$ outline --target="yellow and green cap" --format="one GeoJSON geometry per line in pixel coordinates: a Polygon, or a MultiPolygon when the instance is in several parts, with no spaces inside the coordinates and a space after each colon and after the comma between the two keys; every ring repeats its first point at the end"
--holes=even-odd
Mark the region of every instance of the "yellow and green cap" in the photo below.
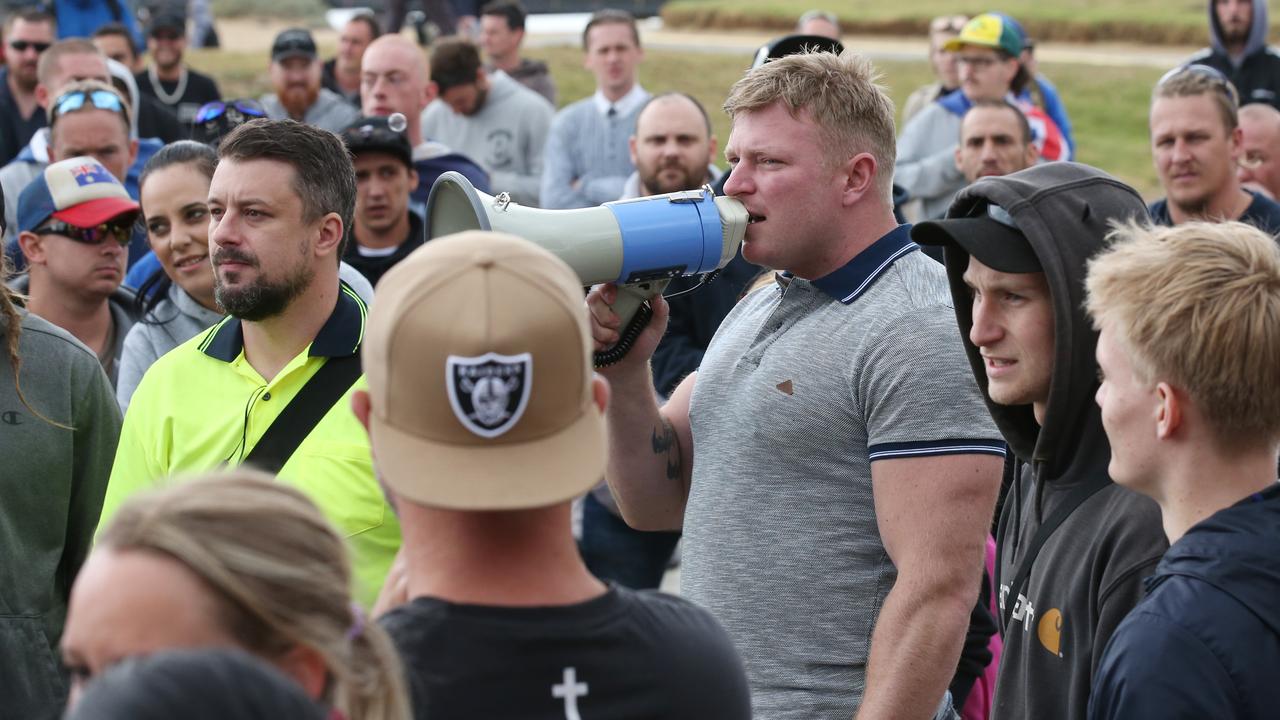
{"type": "Polygon", "coordinates": [[[966,45],[985,47],[1002,51],[1014,57],[1020,56],[1024,46],[1022,34],[1014,21],[1009,17],[996,13],[985,13],[972,18],[962,29],[958,35],[944,44],[943,49],[949,52],[953,52],[966,45]]]}

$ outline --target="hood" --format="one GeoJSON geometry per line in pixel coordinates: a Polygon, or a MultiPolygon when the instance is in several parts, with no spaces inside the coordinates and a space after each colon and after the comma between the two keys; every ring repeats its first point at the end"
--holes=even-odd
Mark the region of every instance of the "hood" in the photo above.
{"type": "Polygon", "coordinates": [[[1195,526],[1169,549],[1148,584],[1151,590],[1174,575],[1197,578],[1233,597],[1255,614],[1276,634],[1280,634],[1280,579],[1280,554],[1275,553],[1275,529],[1280,526],[1280,493],[1275,488],[1264,493],[1261,501],[1247,500],[1218,512],[1195,526]]]}
{"type": "Polygon", "coordinates": [[[549,74],[549,69],[545,62],[528,58],[522,58],[520,64],[508,73],[513,78],[517,80],[537,76],[545,75],[549,74]]]}
{"type": "Polygon", "coordinates": [[[118,81],[128,89],[128,100],[131,110],[129,114],[131,122],[130,139],[138,139],[138,117],[140,110],[139,92],[134,75],[127,67],[115,60],[107,58],[108,69],[114,81],[118,81]]]}
{"type": "Polygon", "coordinates": [[[1266,47],[1269,24],[1267,5],[1266,0],[1252,0],[1252,19],[1249,36],[1244,51],[1238,58],[1229,56],[1222,41],[1221,30],[1215,11],[1215,0],[1209,0],[1208,7],[1211,47],[1215,53],[1229,58],[1233,65],[1237,67],[1242,63],[1243,59],[1252,55],[1266,47]]]}
{"type": "Polygon", "coordinates": [[[984,214],[991,203],[1005,209],[1027,238],[1045,272],[1054,307],[1055,341],[1052,376],[1043,429],[1035,420],[1030,405],[1011,406],[992,403],[983,361],[976,346],[968,339],[972,325],[972,305],[962,277],[970,256],[957,246],[946,246],[946,267],[962,338],[972,369],[994,421],[1015,454],[1025,462],[1042,462],[1046,479],[1059,479],[1077,464],[1076,452],[1086,448],[1092,457],[1100,451],[1104,463],[1110,456],[1094,396],[1098,385],[1095,352],[1097,334],[1083,311],[1086,261],[1104,247],[1111,224],[1135,218],[1147,221],[1147,209],[1137,191],[1094,167],[1070,162],[1055,162],[1036,166],[1007,176],[983,178],[958,193],[947,215],[948,219],[984,214]]]}

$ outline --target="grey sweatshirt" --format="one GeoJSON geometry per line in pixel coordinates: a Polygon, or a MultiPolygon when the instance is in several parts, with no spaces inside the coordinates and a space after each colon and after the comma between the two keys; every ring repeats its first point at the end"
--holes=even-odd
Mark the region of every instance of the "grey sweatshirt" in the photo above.
{"type": "MultiPolygon", "coordinates": [[[[19,308],[22,326],[19,349],[22,395],[38,413],[69,428],[58,427],[35,414],[18,398],[8,352],[0,342],[0,466],[0,610],[0,716],[36,720],[59,718],[68,687],[57,653],[72,581],[88,553],[100,513],[119,433],[121,417],[97,356],[67,332],[19,308]]],[[[7,321],[0,315],[0,339],[7,331],[7,321]]]]}
{"type": "Polygon", "coordinates": [[[130,400],[147,369],[161,356],[220,320],[223,314],[204,307],[177,285],[170,285],[166,299],[160,301],[149,315],[133,326],[124,340],[123,351],[119,361],[116,396],[122,413],[126,411],[130,400]]]}
{"type": "Polygon", "coordinates": [[[460,115],[440,99],[433,101],[422,115],[421,126],[423,136],[438,141],[475,160],[489,173],[493,193],[508,192],[517,203],[537,207],[543,166],[543,152],[554,111],[551,105],[541,96],[512,79],[504,73],[498,71],[488,76],[490,85],[482,107],[472,116],[460,115]]]}

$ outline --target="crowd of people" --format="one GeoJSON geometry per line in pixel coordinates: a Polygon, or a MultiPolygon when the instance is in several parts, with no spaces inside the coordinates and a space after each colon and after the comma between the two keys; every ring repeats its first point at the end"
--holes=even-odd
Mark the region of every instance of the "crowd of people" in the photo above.
{"type": "Polygon", "coordinates": [[[1033,37],[1007,13],[938,17],[929,24],[929,60],[936,76],[896,111],[872,62],[842,44],[837,16],[807,11],[792,34],[763,46],[722,102],[733,129],[722,141],[697,97],[640,85],[644,54],[636,19],[621,9],[594,12],[581,35],[584,63],[597,83],[589,98],[562,98],[546,64],[520,56],[527,13],[517,0],[491,0],[426,49],[361,12],[341,27],[337,56],[324,62],[309,30],[283,30],[269,49],[270,94],[231,99],[184,61],[189,18],[166,9],[141,30],[109,19],[65,37],[65,18],[29,8],[5,16],[0,91],[0,282],[0,718],[568,718],[902,718],[953,720],[1268,717],[1280,703],[1280,484],[1280,59],[1268,45],[1265,0],[1208,0],[1212,47],[1167,72],[1151,90],[1150,149],[1164,197],[1152,202],[1104,170],[1071,161],[1078,147],[1062,96],[1036,68],[1033,37]],[[565,260],[524,237],[479,230],[431,238],[428,199],[435,180],[450,170],[504,202],[557,211],[701,189],[735,198],[748,218],[740,250],[712,281],[681,277],[649,301],[649,325],[624,341],[615,283],[587,289],[565,260]],[[603,368],[595,355],[622,342],[630,349],[603,368]],[[656,591],[678,562],[679,594],[656,591]]]}

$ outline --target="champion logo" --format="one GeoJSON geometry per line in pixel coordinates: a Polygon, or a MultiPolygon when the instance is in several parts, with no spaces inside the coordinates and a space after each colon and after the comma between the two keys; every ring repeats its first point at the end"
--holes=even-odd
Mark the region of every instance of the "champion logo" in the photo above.
{"type": "Polygon", "coordinates": [[[509,431],[520,419],[528,404],[533,373],[531,353],[510,356],[488,353],[477,357],[448,356],[446,363],[446,383],[449,400],[455,415],[461,424],[474,434],[489,439],[498,437],[509,431]]]}
{"type": "Polygon", "coordinates": [[[82,187],[92,185],[98,183],[111,183],[115,180],[106,169],[98,163],[81,165],[71,168],[70,171],[77,184],[82,187]]]}

